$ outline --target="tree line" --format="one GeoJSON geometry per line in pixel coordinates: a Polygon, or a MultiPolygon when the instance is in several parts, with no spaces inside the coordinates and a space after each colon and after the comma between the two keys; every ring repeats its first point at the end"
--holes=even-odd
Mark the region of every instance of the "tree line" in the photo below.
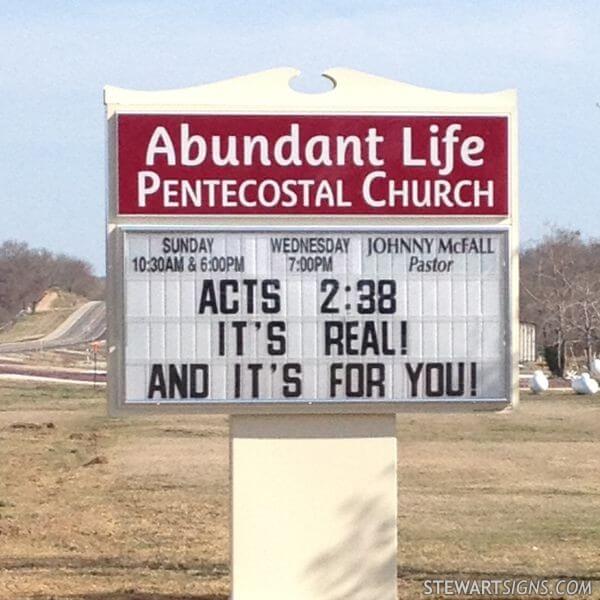
{"type": "Polygon", "coordinates": [[[556,375],[563,375],[568,362],[573,361],[589,365],[599,348],[600,338],[600,239],[585,240],[579,231],[558,228],[554,228],[539,241],[522,249],[520,256],[520,320],[536,324],[538,346],[542,349],[549,367],[556,375]]]}
{"type": "Polygon", "coordinates": [[[104,294],[104,280],[94,275],[92,267],[87,261],[63,254],[57,254],[42,248],[31,248],[26,242],[10,241],[0,243],[0,323],[6,322],[18,315],[20,311],[33,307],[47,289],[54,286],[91,299],[101,299],[104,294]]]}

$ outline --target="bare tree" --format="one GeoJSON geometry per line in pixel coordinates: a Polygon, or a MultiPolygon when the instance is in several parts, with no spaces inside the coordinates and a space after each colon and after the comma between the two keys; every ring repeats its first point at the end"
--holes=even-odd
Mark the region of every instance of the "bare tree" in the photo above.
{"type": "Polygon", "coordinates": [[[584,353],[588,366],[593,358],[600,328],[600,245],[596,242],[585,242],[579,232],[555,228],[538,243],[524,250],[521,255],[521,317],[536,324],[546,350],[547,360],[551,364],[550,349],[554,351],[556,365],[549,365],[561,376],[564,371],[567,345],[571,345],[584,353]]]}
{"type": "Polygon", "coordinates": [[[599,257],[598,248],[591,244],[586,246],[580,257],[577,271],[573,276],[570,283],[574,301],[569,315],[570,323],[572,330],[577,333],[578,340],[582,345],[588,367],[591,368],[591,363],[594,358],[600,324],[600,271],[596,264],[599,257]]]}
{"type": "Polygon", "coordinates": [[[12,318],[20,311],[32,306],[48,288],[54,286],[90,298],[100,298],[103,294],[103,281],[94,276],[91,266],[85,261],[65,255],[56,255],[45,249],[30,248],[27,243],[10,240],[0,244],[0,322],[4,322],[12,318]]]}

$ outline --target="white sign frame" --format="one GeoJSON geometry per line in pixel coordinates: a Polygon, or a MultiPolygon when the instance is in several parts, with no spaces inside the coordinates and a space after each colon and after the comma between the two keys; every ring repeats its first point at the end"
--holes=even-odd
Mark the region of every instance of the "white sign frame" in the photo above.
{"type": "Polygon", "coordinates": [[[345,69],[332,69],[325,74],[340,86],[325,94],[304,94],[293,91],[286,83],[299,73],[294,69],[282,68],[195,88],[156,92],[140,92],[110,87],[105,88],[105,102],[107,106],[108,186],[107,225],[108,381],[109,409],[113,415],[190,412],[243,414],[346,413],[391,413],[409,411],[451,411],[494,410],[518,403],[518,189],[516,95],[514,90],[490,94],[459,94],[429,90],[345,69]],[[123,232],[129,228],[228,230],[241,227],[253,229],[295,227],[305,231],[324,221],[322,216],[184,216],[123,216],[118,213],[117,119],[119,114],[282,114],[367,115],[372,114],[440,116],[500,116],[508,118],[508,216],[495,218],[468,216],[425,217],[327,216],[325,220],[328,228],[376,230],[380,229],[487,231],[508,230],[507,337],[507,399],[492,401],[440,401],[389,403],[338,403],[290,405],[194,405],[171,404],[124,406],[123,283],[123,232]]]}

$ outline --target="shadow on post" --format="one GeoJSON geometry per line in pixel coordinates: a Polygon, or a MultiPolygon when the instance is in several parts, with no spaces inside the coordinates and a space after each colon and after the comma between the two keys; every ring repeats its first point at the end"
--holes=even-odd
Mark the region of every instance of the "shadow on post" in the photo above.
{"type": "MultiPolygon", "coordinates": [[[[315,598],[326,600],[394,600],[396,596],[397,563],[396,510],[390,511],[390,506],[376,494],[365,488],[365,493],[359,497],[345,501],[340,507],[340,512],[346,533],[342,539],[325,552],[318,555],[308,566],[306,570],[307,578],[315,594],[315,598]]],[[[390,465],[380,474],[384,478],[395,477],[395,465],[390,465]]]]}

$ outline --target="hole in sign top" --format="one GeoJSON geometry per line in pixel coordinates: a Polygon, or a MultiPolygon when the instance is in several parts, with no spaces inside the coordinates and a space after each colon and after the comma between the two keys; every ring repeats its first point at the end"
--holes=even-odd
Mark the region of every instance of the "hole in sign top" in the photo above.
{"type": "Polygon", "coordinates": [[[334,90],[337,84],[334,78],[326,73],[316,75],[309,73],[302,72],[291,78],[289,84],[292,89],[297,92],[307,94],[325,94],[334,90]]]}

